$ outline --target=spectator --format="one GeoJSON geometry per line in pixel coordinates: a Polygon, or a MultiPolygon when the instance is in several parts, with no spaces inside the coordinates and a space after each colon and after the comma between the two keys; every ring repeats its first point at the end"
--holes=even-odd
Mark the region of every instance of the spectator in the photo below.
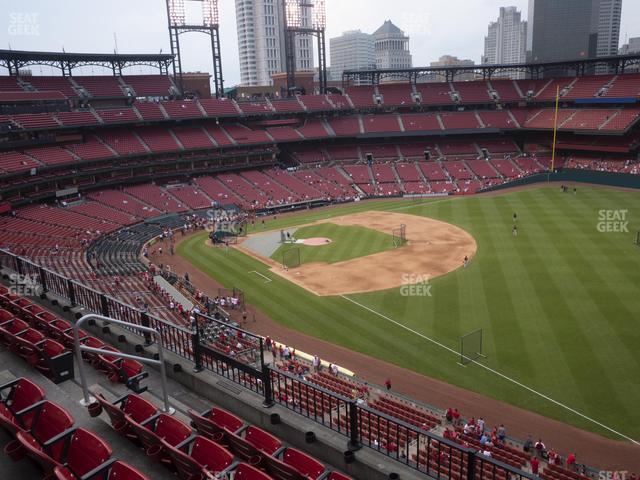
{"type": "Polygon", "coordinates": [[[453,420],[453,411],[451,407],[447,408],[445,416],[446,419],[450,424],[453,420]]]}
{"type": "Polygon", "coordinates": [[[502,423],[498,428],[497,431],[497,438],[502,442],[504,442],[506,437],[506,429],[502,423]]]}
{"type": "Polygon", "coordinates": [[[534,446],[531,436],[528,436],[527,440],[524,442],[523,447],[523,451],[526,453],[530,453],[532,450],[534,446]]]}
{"type": "Polygon", "coordinates": [[[319,372],[320,360],[318,356],[316,355],[315,354],[312,361],[312,365],[315,373],[319,372]]]}
{"type": "Polygon", "coordinates": [[[534,447],[538,457],[542,458],[543,454],[546,450],[546,447],[540,438],[535,444],[534,447]]]}
{"type": "Polygon", "coordinates": [[[339,372],[338,366],[335,364],[331,364],[331,373],[335,376],[337,376],[339,372]]]}
{"type": "Polygon", "coordinates": [[[484,417],[479,417],[479,418],[477,422],[477,426],[480,433],[480,434],[484,432],[485,428],[485,422],[483,418],[484,417]]]}
{"type": "Polygon", "coordinates": [[[384,383],[387,390],[388,391],[390,391],[392,386],[390,378],[387,378],[384,383]]]}
{"type": "Polygon", "coordinates": [[[484,446],[489,442],[489,438],[484,432],[480,438],[480,443],[483,447],[484,446]]]}
{"type": "Polygon", "coordinates": [[[456,407],[455,409],[454,407],[453,414],[453,419],[454,425],[458,425],[460,420],[460,414],[456,407]]]}
{"type": "Polygon", "coordinates": [[[569,470],[574,471],[575,471],[576,462],[576,458],[575,453],[570,453],[567,457],[566,463],[569,470]]]}
{"type": "Polygon", "coordinates": [[[531,462],[530,460],[531,466],[531,470],[534,475],[538,475],[539,465],[539,461],[537,457],[532,457],[531,462]]]}

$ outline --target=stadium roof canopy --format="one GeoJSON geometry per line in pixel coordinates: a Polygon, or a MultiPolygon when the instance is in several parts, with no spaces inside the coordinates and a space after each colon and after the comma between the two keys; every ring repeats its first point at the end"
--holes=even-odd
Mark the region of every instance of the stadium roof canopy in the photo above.
{"type": "Polygon", "coordinates": [[[63,75],[71,75],[72,70],[77,67],[90,65],[110,68],[114,75],[122,73],[122,69],[136,65],[145,65],[158,68],[161,73],[168,73],[168,69],[174,60],[174,56],[169,54],[116,54],[47,52],[4,50],[0,50],[0,67],[4,67],[9,71],[9,75],[17,75],[21,68],[33,65],[46,65],[60,69],[63,75]]]}
{"type": "Polygon", "coordinates": [[[486,79],[509,72],[525,72],[532,78],[543,78],[546,72],[560,71],[573,72],[577,76],[581,76],[594,73],[595,66],[607,66],[609,72],[617,74],[624,73],[625,69],[632,65],[640,65],[640,54],[634,55],[610,56],[594,58],[542,63],[497,64],[440,66],[418,67],[402,69],[344,70],[342,78],[343,87],[347,87],[353,82],[360,85],[369,83],[378,84],[383,78],[391,78],[398,83],[405,79],[411,83],[417,83],[419,79],[436,75],[447,81],[454,81],[457,74],[470,73],[486,79]]]}

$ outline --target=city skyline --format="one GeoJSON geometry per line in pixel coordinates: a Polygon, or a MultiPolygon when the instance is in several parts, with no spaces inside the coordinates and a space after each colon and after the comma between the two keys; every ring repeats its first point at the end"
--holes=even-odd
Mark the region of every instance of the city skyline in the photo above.
{"type": "MultiPolygon", "coordinates": [[[[131,9],[129,3],[122,0],[114,0],[107,5],[99,2],[92,2],[92,16],[86,16],[87,1],[71,0],[64,3],[64,15],[60,15],[60,5],[40,0],[6,0],[0,35],[1,47],[19,50],[62,51],[95,52],[112,53],[116,45],[120,53],[146,53],[169,52],[165,2],[161,0],[138,0],[136,9],[131,9]],[[35,15],[35,34],[16,34],[16,16],[35,15]]],[[[374,0],[366,2],[368,8],[363,8],[365,1],[342,2],[338,0],[327,0],[327,39],[338,36],[344,31],[359,29],[365,32],[374,32],[385,20],[390,19],[411,38],[413,66],[426,65],[444,55],[453,55],[480,63],[488,23],[495,20],[500,7],[513,5],[527,17],[528,0],[502,1],[486,0],[470,4],[464,0],[433,1],[428,4],[418,0],[408,0],[393,3],[374,0]]],[[[222,57],[225,85],[229,86],[240,83],[240,69],[234,0],[222,0],[220,6],[222,57]]],[[[210,56],[201,54],[207,47],[207,40],[193,36],[186,36],[182,42],[184,71],[211,71],[210,56]]],[[[623,44],[626,38],[640,36],[640,27],[631,20],[640,17],[640,2],[623,2],[619,47],[623,44]]],[[[47,67],[36,67],[33,73],[46,75],[57,72],[47,67]]],[[[92,68],[84,68],[76,74],[92,74],[92,68]]],[[[130,73],[138,73],[135,68],[130,73]]],[[[144,70],[139,73],[152,73],[144,70]]]]}

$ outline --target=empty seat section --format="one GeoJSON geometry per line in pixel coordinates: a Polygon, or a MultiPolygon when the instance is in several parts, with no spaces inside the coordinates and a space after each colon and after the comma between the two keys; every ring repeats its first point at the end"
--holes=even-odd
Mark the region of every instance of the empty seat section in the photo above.
{"type": "Polygon", "coordinates": [[[172,130],[183,146],[187,149],[201,149],[214,148],[214,145],[210,138],[201,126],[190,126],[188,127],[173,127],[172,130]]]}
{"type": "Polygon", "coordinates": [[[196,101],[175,101],[162,102],[162,106],[171,119],[197,118],[201,118],[203,115],[196,101]]]}
{"type": "Polygon", "coordinates": [[[518,90],[513,80],[497,80],[493,79],[489,81],[493,89],[498,93],[499,99],[502,103],[511,102],[517,102],[522,100],[522,96],[518,90]]]}
{"type": "Polygon", "coordinates": [[[131,75],[127,76],[123,76],[123,82],[133,88],[138,97],[163,97],[169,95],[172,84],[170,78],[165,75],[131,75]]]}
{"type": "Polygon", "coordinates": [[[222,98],[224,99],[200,99],[199,102],[202,107],[206,112],[207,116],[212,117],[239,116],[240,114],[233,100],[222,98]]]}
{"type": "Polygon", "coordinates": [[[298,102],[297,97],[292,99],[272,100],[271,103],[277,113],[293,113],[304,112],[302,105],[298,102]]]}
{"type": "Polygon", "coordinates": [[[96,125],[100,124],[98,120],[92,112],[88,111],[75,111],[73,112],[59,112],[55,114],[56,118],[65,126],[75,126],[96,125]]]}
{"type": "Polygon", "coordinates": [[[222,205],[226,205],[234,203],[244,204],[244,200],[238,196],[231,190],[223,185],[218,179],[211,177],[201,177],[194,180],[195,184],[204,192],[206,193],[208,197],[222,205]]]}
{"type": "Polygon", "coordinates": [[[445,129],[474,129],[481,128],[474,111],[469,111],[465,112],[441,112],[439,115],[444,125],[445,129]]]}
{"type": "Polygon", "coordinates": [[[423,131],[442,130],[441,126],[436,115],[437,114],[426,113],[421,114],[404,114],[400,116],[405,131],[423,131]]]}
{"type": "Polygon", "coordinates": [[[365,133],[387,133],[385,132],[393,133],[400,132],[400,127],[398,121],[398,116],[393,114],[387,115],[362,115],[362,122],[365,133]]]}
{"type": "Polygon", "coordinates": [[[329,134],[325,127],[324,119],[308,118],[303,125],[296,128],[297,131],[306,139],[325,138],[329,137],[329,134]]]}
{"type": "Polygon", "coordinates": [[[170,133],[169,130],[161,127],[144,127],[136,130],[136,132],[153,153],[164,152],[180,151],[180,147],[176,142],[174,138],[170,133]]]}
{"type": "Polygon", "coordinates": [[[137,200],[133,197],[117,190],[101,190],[101,191],[89,193],[87,197],[98,202],[102,203],[111,207],[142,218],[148,218],[159,215],[160,211],[148,206],[137,200]]]}
{"type": "Polygon", "coordinates": [[[112,148],[120,155],[125,156],[141,154],[147,153],[147,151],[137,136],[132,131],[123,129],[117,129],[115,130],[108,130],[99,132],[97,136],[112,148]]]}
{"type": "Polygon", "coordinates": [[[368,108],[375,107],[377,104],[374,99],[375,90],[373,86],[353,86],[351,87],[347,87],[346,92],[345,92],[351,100],[351,101],[356,108],[368,108]]]}
{"type": "Polygon", "coordinates": [[[97,114],[103,121],[103,122],[111,124],[136,122],[140,120],[132,108],[112,108],[106,109],[96,109],[97,114]]]}
{"type": "Polygon", "coordinates": [[[346,116],[344,117],[335,118],[327,120],[329,124],[337,136],[352,136],[360,134],[360,125],[358,116],[346,116]]]}
{"type": "Polygon", "coordinates": [[[32,158],[22,153],[14,151],[10,151],[8,152],[0,152],[0,171],[8,173],[23,171],[27,171],[33,168],[38,168],[41,164],[36,161],[32,158]]]}
{"type": "Polygon", "coordinates": [[[77,85],[84,88],[92,97],[123,97],[125,96],[119,81],[119,77],[113,76],[74,76],[73,78],[77,85]]]}
{"type": "Polygon", "coordinates": [[[167,192],[174,196],[183,204],[192,209],[200,209],[212,207],[212,201],[208,197],[195,186],[185,185],[180,185],[182,186],[167,187],[167,192]]]}
{"type": "Polygon", "coordinates": [[[58,91],[71,98],[77,98],[78,96],[70,81],[70,77],[54,76],[24,76],[20,78],[25,82],[31,84],[37,91],[46,91],[50,90],[54,91],[58,91]]]}
{"type": "Polygon", "coordinates": [[[413,90],[411,84],[386,84],[378,86],[378,92],[383,96],[383,104],[387,106],[410,107],[414,105],[412,94],[413,90]]]}
{"type": "Polygon", "coordinates": [[[138,102],[134,104],[134,106],[144,120],[149,121],[163,120],[166,118],[159,104],[150,102],[138,102]]]}
{"type": "Polygon", "coordinates": [[[273,142],[265,132],[261,130],[253,130],[241,124],[225,124],[223,127],[230,136],[240,145],[246,144],[263,143],[271,143],[273,142]]]}
{"type": "Polygon", "coordinates": [[[487,83],[482,80],[463,82],[452,82],[453,91],[457,92],[462,103],[466,104],[481,103],[486,103],[493,102],[493,100],[489,95],[489,91],[487,83]]]}
{"type": "Polygon", "coordinates": [[[92,160],[110,158],[115,156],[113,152],[107,146],[102,143],[93,135],[86,135],[84,143],[68,144],[65,145],[65,149],[71,152],[83,160],[92,160]]]}
{"type": "Polygon", "coordinates": [[[49,147],[44,147],[26,150],[25,153],[47,165],[54,165],[74,163],[76,160],[68,151],[60,147],[54,146],[49,147]]]}
{"type": "Polygon", "coordinates": [[[123,189],[126,193],[141,200],[145,203],[155,208],[160,212],[174,213],[186,211],[188,209],[179,203],[176,199],[156,185],[152,184],[144,184],[142,185],[133,186],[123,189]]]}
{"type": "Polygon", "coordinates": [[[274,112],[270,106],[266,101],[238,101],[237,104],[243,114],[248,115],[258,115],[273,114],[274,112]]]}
{"type": "Polygon", "coordinates": [[[424,105],[447,105],[455,103],[451,97],[449,83],[422,83],[416,84],[416,90],[421,94],[421,103],[424,105]]]}

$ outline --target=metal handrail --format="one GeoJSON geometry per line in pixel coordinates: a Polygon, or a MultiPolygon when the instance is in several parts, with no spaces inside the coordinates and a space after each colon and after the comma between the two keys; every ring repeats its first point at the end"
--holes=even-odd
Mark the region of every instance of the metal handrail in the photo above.
{"type": "Polygon", "coordinates": [[[85,351],[102,355],[135,360],[148,364],[160,366],[161,383],[163,394],[164,408],[164,412],[172,415],[176,411],[169,403],[166,381],[166,369],[164,361],[162,336],[157,330],[149,327],[134,325],[128,322],[123,321],[100,315],[90,313],[81,317],[73,326],[75,350],[84,398],[80,401],[81,405],[86,406],[96,401],[95,397],[91,397],[88,387],[84,367],[84,363],[81,352],[85,351]],[[144,357],[128,354],[121,352],[90,347],[80,344],[79,330],[81,325],[89,319],[96,319],[125,326],[152,334],[157,338],[158,344],[158,360],[151,359],[144,357]]]}

